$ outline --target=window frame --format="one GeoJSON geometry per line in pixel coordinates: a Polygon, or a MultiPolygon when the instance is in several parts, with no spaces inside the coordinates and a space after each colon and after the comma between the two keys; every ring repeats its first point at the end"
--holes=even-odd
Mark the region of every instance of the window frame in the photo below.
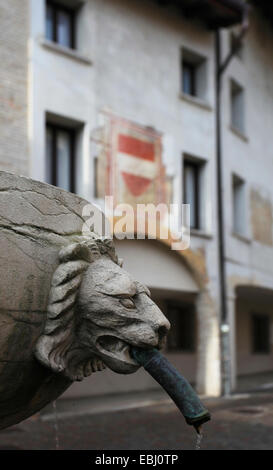
{"type": "Polygon", "coordinates": [[[190,224],[190,229],[200,230],[201,229],[200,222],[201,221],[200,214],[200,194],[199,190],[200,182],[200,168],[201,164],[190,159],[184,157],[183,160],[183,203],[187,205],[186,196],[186,176],[185,167],[189,167],[193,168],[194,172],[194,190],[195,202],[194,206],[195,216],[195,224],[193,225],[190,224]]]}
{"type": "Polygon", "coordinates": [[[184,59],[182,59],[182,93],[188,96],[195,97],[197,97],[196,84],[196,71],[197,65],[192,63],[188,60],[184,59]],[[189,70],[190,76],[190,93],[186,92],[184,88],[184,75],[185,67],[189,70]]]}
{"type": "Polygon", "coordinates": [[[180,93],[183,97],[191,99],[195,102],[197,101],[205,103],[207,102],[209,89],[208,84],[209,60],[208,56],[204,55],[198,51],[182,46],[180,50],[180,93]],[[184,88],[184,69],[185,65],[187,67],[191,76],[191,89],[189,94],[184,88]]]}
{"type": "Polygon", "coordinates": [[[69,171],[70,178],[69,185],[69,192],[75,193],[76,182],[75,173],[75,141],[76,133],[75,129],[59,125],[53,123],[47,122],[46,125],[46,130],[50,130],[52,133],[52,139],[51,172],[50,176],[51,182],[49,183],[59,188],[57,184],[58,178],[58,174],[57,170],[58,166],[57,143],[57,132],[66,132],[69,136],[69,150],[70,148],[69,171]]]}
{"type": "Polygon", "coordinates": [[[241,236],[246,236],[247,231],[246,227],[247,223],[247,217],[246,194],[246,181],[235,173],[231,173],[232,197],[232,228],[233,234],[241,236]],[[238,225],[238,220],[243,221],[243,226],[242,231],[238,225]],[[241,192],[241,195],[238,193],[241,192]]]}
{"type": "Polygon", "coordinates": [[[245,88],[238,82],[234,78],[230,78],[230,127],[236,132],[243,136],[247,135],[246,134],[246,95],[245,88]],[[240,100],[241,109],[238,110],[238,100],[240,100]]]}
{"type": "Polygon", "coordinates": [[[45,38],[52,41],[62,47],[66,47],[70,49],[76,49],[76,30],[75,32],[76,24],[76,10],[68,7],[53,0],[46,0],[46,9],[51,6],[53,15],[53,39],[45,38]],[[60,12],[64,12],[69,15],[70,22],[69,41],[69,46],[65,46],[60,43],[58,39],[58,15],[60,12]]]}

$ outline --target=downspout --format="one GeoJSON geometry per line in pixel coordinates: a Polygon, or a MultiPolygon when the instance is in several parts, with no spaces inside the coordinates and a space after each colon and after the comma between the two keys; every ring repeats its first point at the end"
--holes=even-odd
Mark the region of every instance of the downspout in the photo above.
{"type": "Polygon", "coordinates": [[[248,29],[248,18],[249,6],[245,5],[243,12],[242,19],[241,28],[233,47],[223,62],[221,58],[221,33],[219,27],[215,33],[215,52],[216,74],[216,148],[217,198],[218,202],[217,206],[218,236],[219,282],[220,280],[220,308],[221,316],[220,320],[221,342],[222,394],[226,397],[230,395],[232,388],[231,360],[230,347],[230,329],[228,316],[226,288],[225,263],[226,258],[225,251],[225,232],[224,209],[224,192],[223,183],[222,160],[222,138],[221,134],[222,116],[222,107],[221,103],[222,93],[222,80],[223,74],[232,59],[241,46],[244,37],[248,29]]]}

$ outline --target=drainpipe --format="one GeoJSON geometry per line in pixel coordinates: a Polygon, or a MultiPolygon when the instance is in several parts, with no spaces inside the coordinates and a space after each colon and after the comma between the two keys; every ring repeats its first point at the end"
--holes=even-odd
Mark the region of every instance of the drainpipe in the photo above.
{"type": "Polygon", "coordinates": [[[226,258],[225,253],[225,233],[224,210],[224,192],[223,183],[222,160],[222,139],[221,137],[222,111],[221,99],[222,95],[222,77],[230,62],[236,53],[242,45],[242,41],[248,29],[248,20],[249,6],[245,4],[242,17],[241,29],[235,40],[233,47],[223,62],[221,58],[221,35],[219,27],[215,33],[215,51],[216,73],[216,155],[217,177],[217,195],[218,203],[217,207],[218,235],[219,276],[220,286],[221,337],[221,361],[222,393],[225,397],[230,395],[232,388],[231,359],[230,348],[230,329],[228,316],[226,288],[225,263],[226,258]]]}

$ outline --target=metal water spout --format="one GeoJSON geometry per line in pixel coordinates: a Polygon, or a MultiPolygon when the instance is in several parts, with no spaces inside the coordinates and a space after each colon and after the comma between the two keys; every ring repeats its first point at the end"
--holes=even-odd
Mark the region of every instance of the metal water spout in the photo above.
{"type": "Polygon", "coordinates": [[[200,432],[201,425],[209,420],[210,420],[210,414],[206,408],[204,407],[196,393],[188,382],[170,363],[157,349],[143,349],[132,347],[131,350],[131,355],[135,361],[145,368],[145,369],[165,390],[175,403],[189,425],[193,425],[198,433],[200,432]]]}

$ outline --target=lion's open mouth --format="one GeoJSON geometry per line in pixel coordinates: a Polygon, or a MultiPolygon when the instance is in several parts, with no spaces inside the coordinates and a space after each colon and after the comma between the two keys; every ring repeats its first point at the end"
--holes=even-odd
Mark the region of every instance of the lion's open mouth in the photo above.
{"type": "Polygon", "coordinates": [[[139,367],[137,362],[133,360],[130,354],[130,345],[119,338],[109,335],[105,335],[99,337],[96,344],[98,350],[102,353],[104,357],[106,356],[115,360],[131,366],[135,366],[139,367]]]}

